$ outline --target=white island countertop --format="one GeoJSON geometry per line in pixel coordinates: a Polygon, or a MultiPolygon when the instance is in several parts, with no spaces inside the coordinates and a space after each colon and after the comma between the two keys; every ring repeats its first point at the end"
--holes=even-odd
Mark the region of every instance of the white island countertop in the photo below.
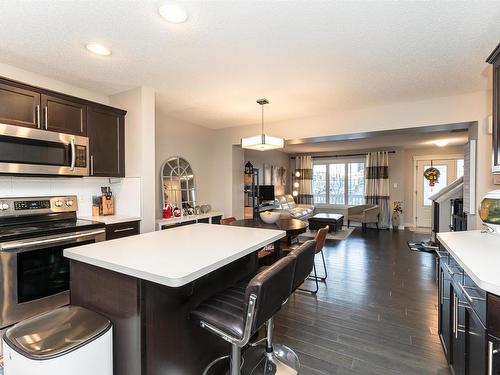
{"type": "Polygon", "coordinates": [[[113,271],[172,287],[180,287],[224,266],[284,237],[287,232],[278,230],[260,229],[200,223],[108,241],[64,249],[64,255],[71,259],[113,271]]]}
{"type": "Polygon", "coordinates": [[[436,235],[439,241],[477,285],[482,289],[493,294],[500,295],[500,273],[499,269],[500,263],[500,234],[483,233],[478,230],[474,231],[452,232],[439,233],[436,235]]]}

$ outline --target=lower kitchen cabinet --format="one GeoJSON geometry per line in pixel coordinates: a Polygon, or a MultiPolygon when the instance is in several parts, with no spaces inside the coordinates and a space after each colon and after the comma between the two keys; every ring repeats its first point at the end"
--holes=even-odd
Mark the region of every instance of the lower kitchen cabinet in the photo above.
{"type": "Polygon", "coordinates": [[[461,292],[451,283],[450,295],[451,295],[450,303],[451,317],[451,334],[450,343],[451,351],[449,361],[451,367],[454,375],[465,375],[466,361],[467,352],[466,354],[465,333],[465,316],[461,292]]]}
{"type": "Polygon", "coordinates": [[[500,375],[500,331],[498,322],[500,322],[500,297],[487,293],[479,288],[473,283],[464,270],[460,268],[451,256],[440,258],[438,293],[439,293],[438,316],[439,336],[450,367],[454,375],[500,375]],[[484,314],[487,309],[488,315],[484,314]]]}
{"type": "Polygon", "coordinates": [[[450,288],[451,286],[449,274],[445,268],[442,262],[440,266],[439,281],[439,294],[440,298],[439,311],[439,336],[446,356],[449,361],[450,355],[450,344],[451,334],[450,327],[451,329],[450,318],[450,288]]]}
{"type": "Polygon", "coordinates": [[[491,335],[490,335],[488,339],[488,344],[487,342],[488,347],[487,366],[489,372],[488,375],[500,375],[500,339],[491,335]]]}
{"type": "Polygon", "coordinates": [[[485,355],[487,352],[487,332],[481,321],[472,308],[469,307],[465,309],[465,316],[466,348],[467,357],[465,373],[469,375],[479,375],[486,374],[487,369],[486,365],[487,359],[485,355]]]}
{"type": "Polygon", "coordinates": [[[136,235],[140,233],[140,221],[133,221],[129,222],[125,222],[113,224],[106,225],[106,240],[110,240],[120,238],[136,235]]]}

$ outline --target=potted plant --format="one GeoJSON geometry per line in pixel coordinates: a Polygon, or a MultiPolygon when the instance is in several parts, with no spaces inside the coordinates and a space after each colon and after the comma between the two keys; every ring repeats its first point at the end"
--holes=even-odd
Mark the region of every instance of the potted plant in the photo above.
{"type": "Polygon", "coordinates": [[[403,211],[402,208],[402,202],[400,201],[395,201],[394,200],[393,205],[392,222],[393,230],[398,230],[399,228],[401,218],[400,217],[403,211]]]}

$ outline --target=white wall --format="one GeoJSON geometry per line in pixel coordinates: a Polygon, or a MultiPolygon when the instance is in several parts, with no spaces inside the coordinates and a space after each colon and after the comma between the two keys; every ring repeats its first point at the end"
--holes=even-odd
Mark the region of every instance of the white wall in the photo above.
{"type": "Polygon", "coordinates": [[[162,201],[161,192],[161,168],[165,160],[173,156],[179,156],[184,158],[190,163],[195,175],[195,180],[197,196],[197,204],[211,204],[214,210],[220,209],[219,208],[213,198],[213,192],[212,188],[216,186],[216,181],[218,178],[218,169],[223,167],[223,161],[215,158],[213,153],[214,141],[214,131],[206,128],[184,122],[167,116],[158,109],[156,113],[156,144],[155,181],[156,199],[155,210],[157,218],[161,218],[162,201]]]}
{"type": "Polygon", "coordinates": [[[142,215],[141,232],[147,232],[154,231],[155,227],[155,202],[154,198],[155,194],[155,93],[153,89],[148,87],[140,87],[114,95],[110,96],[110,104],[117,107],[127,110],[125,129],[125,164],[126,168],[125,172],[127,177],[140,177],[142,184],[141,195],[142,205],[142,215]]]}
{"type": "MultiPolygon", "coordinates": [[[[286,168],[287,178],[290,174],[289,161],[289,156],[287,153],[277,150],[262,151],[250,150],[244,150],[244,163],[250,161],[254,167],[259,169],[259,182],[261,185],[266,184],[273,184],[269,181],[264,181],[264,174],[263,165],[268,164],[272,166],[282,167],[286,168]]],[[[286,193],[290,191],[288,184],[286,185],[279,185],[275,186],[275,195],[281,195],[286,193]]],[[[243,175],[241,175],[241,179],[243,179],[243,175]]]]}
{"type": "MultiPolygon", "coordinates": [[[[469,121],[479,121],[478,147],[477,198],[481,198],[487,192],[494,189],[491,172],[491,135],[486,134],[487,118],[491,113],[491,92],[483,91],[447,97],[364,108],[359,110],[336,113],[325,116],[266,124],[267,133],[291,138],[321,136],[339,134],[349,134],[359,132],[405,128],[469,121]]],[[[213,158],[227,162],[227,167],[219,169],[217,184],[219,192],[216,202],[218,206],[228,214],[232,212],[237,213],[239,208],[232,203],[239,201],[232,198],[233,170],[231,163],[233,156],[232,145],[237,144],[241,137],[252,135],[255,131],[256,125],[245,127],[229,128],[216,131],[214,153],[213,158]]]]}

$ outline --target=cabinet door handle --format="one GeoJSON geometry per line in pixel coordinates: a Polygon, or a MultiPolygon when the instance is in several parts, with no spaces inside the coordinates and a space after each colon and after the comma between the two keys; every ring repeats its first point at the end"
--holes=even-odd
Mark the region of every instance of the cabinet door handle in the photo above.
{"type": "Polygon", "coordinates": [[[488,353],[487,374],[489,375],[493,375],[493,358],[497,353],[498,355],[499,350],[495,349],[493,349],[493,343],[492,341],[488,341],[488,353]]]}
{"type": "Polygon", "coordinates": [[[441,299],[440,303],[443,304],[444,302],[444,275],[442,271],[441,274],[441,294],[440,292],[441,299]]]}
{"type": "Polygon", "coordinates": [[[453,297],[453,324],[452,331],[455,336],[456,338],[457,336],[456,330],[457,314],[457,306],[456,299],[456,295],[454,292],[453,297]]]}
{"type": "Polygon", "coordinates": [[[459,287],[466,298],[469,302],[469,303],[473,303],[475,301],[473,300],[480,301],[484,301],[487,299],[479,297],[474,297],[470,296],[466,289],[471,289],[476,290],[476,288],[472,287],[465,286],[460,283],[458,283],[459,287]]]}
{"type": "Polygon", "coordinates": [[[447,270],[448,272],[451,276],[459,274],[462,274],[462,272],[453,272],[449,266],[448,264],[444,263],[443,264],[447,270]]]}
{"type": "Polygon", "coordinates": [[[36,105],[35,112],[35,119],[37,126],[38,129],[42,128],[41,127],[40,120],[40,105],[36,105]]]}
{"type": "Polygon", "coordinates": [[[128,228],[124,228],[116,229],[114,231],[115,233],[129,231],[136,229],[133,227],[126,227],[128,228]]]}
{"type": "Polygon", "coordinates": [[[90,175],[92,176],[94,173],[94,158],[92,154],[90,157],[90,175]]]}
{"type": "Polygon", "coordinates": [[[46,105],[44,108],[44,114],[45,126],[45,130],[48,130],[48,108],[46,105]]]}

